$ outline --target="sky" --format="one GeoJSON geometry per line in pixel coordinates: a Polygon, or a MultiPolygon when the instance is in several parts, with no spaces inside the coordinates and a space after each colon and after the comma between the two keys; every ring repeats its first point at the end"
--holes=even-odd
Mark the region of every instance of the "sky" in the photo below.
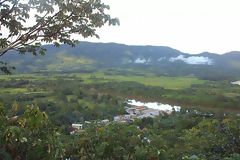
{"type": "Polygon", "coordinates": [[[98,34],[100,35],[101,39],[90,38],[86,39],[87,41],[98,42],[113,42],[131,45],[145,45],[168,46],[179,50],[186,53],[196,54],[207,51],[209,52],[221,54],[231,51],[240,51],[240,0],[103,0],[106,4],[110,5],[111,9],[109,12],[113,17],[119,17],[121,25],[119,26],[110,27],[106,26],[98,30],[98,34]]]}

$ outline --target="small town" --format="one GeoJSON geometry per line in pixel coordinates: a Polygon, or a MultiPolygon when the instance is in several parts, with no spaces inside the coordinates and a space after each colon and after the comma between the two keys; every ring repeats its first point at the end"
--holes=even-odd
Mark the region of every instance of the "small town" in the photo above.
{"type": "MultiPolygon", "coordinates": [[[[173,110],[164,110],[152,109],[145,106],[141,106],[131,105],[130,107],[128,106],[125,107],[126,114],[122,115],[115,116],[114,115],[112,123],[113,122],[118,123],[132,123],[135,119],[152,118],[153,118],[160,115],[161,114],[171,114],[173,110]]],[[[83,122],[85,123],[73,123],[71,127],[70,133],[71,135],[74,134],[78,133],[84,130],[85,127],[92,123],[93,122],[87,121],[83,122]]],[[[109,120],[109,119],[106,119],[102,120],[96,121],[94,122],[100,125],[107,125],[112,122],[109,120]]]]}

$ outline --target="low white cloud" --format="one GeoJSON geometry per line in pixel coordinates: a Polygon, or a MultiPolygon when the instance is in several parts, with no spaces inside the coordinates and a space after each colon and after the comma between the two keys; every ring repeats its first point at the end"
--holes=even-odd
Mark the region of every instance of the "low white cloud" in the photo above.
{"type": "Polygon", "coordinates": [[[184,55],[180,55],[177,57],[172,57],[168,60],[171,62],[179,61],[179,60],[184,62],[188,64],[195,65],[213,65],[213,60],[207,57],[201,56],[195,56],[185,57],[184,55]]]}
{"type": "Polygon", "coordinates": [[[139,64],[149,64],[151,62],[151,58],[146,59],[142,58],[137,58],[134,62],[134,63],[139,64]]]}
{"type": "Polygon", "coordinates": [[[147,60],[146,59],[138,58],[134,61],[134,63],[139,64],[143,64],[147,62],[147,60]]]}

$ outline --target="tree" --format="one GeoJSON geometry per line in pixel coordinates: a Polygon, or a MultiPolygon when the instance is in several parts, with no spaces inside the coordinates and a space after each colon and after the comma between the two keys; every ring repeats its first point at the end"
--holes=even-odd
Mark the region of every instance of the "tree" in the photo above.
{"type": "Polygon", "coordinates": [[[8,114],[4,112],[4,107],[0,105],[0,159],[20,159],[18,160],[27,159],[43,159],[50,160],[61,159],[64,155],[64,146],[61,141],[61,134],[57,132],[57,131],[48,118],[47,114],[45,112],[41,112],[37,106],[27,106],[23,114],[18,116],[12,116],[14,110],[19,109],[13,106],[12,111],[8,114]]]}
{"type": "MultiPolygon", "coordinates": [[[[21,54],[30,53],[37,56],[38,54],[45,55],[46,49],[41,45],[44,43],[52,43],[58,47],[62,43],[74,46],[77,41],[76,38],[72,38],[71,34],[79,34],[85,38],[90,36],[100,38],[96,32],[96,29],[102,27],[107,23],[110,25],[115,25],[119,24],[119,20],[117,18],[113,18],[105,12],[111,8],[100,1],[102,0],[30,0],[0,0],[0,22],[1,26],[0,31],[0,57],[12,50],[16,51],[21,54]]],[[[8,72],[7,64],[0,61],[1,71],[8,72]]]]}

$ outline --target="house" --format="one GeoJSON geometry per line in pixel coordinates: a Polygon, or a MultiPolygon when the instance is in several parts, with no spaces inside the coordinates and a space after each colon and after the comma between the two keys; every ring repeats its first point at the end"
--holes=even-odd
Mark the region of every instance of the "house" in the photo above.
{"type": "Polygon", "coordinates": [[[136,108],[127,108],[126,111],[128,113],[131,115],[134,114],[136,114],[136,108]]]}
{"type": "Polygon", "coordinates": [[[133,107],[125,109],[127,110],[125,111],[131,115],[138,115],[142,114],[143,111],[147,109],[145,106],[135,106],[133,107]]]}
{"type": "Polygon", "coordinates": [[[136,110],[136,114],[143,114],[143,111],[147,109],[147,107],[143,106],[136,106],[135,108],[136,110]]]}
{"type": "Polygon", "coordinates": [[[83,124],[72,124],[72,128],[76,129],[77,130],[82,130],[83,128],[83,124]]]}
{"type": "Polygon", "coordinates": [[[101,120],[101,123],[106,125],[107,124],[110,122],[108,119],[103,119],[105,120],[101,120]]]}
{"type": "Polygon", "coordinates": [[[160,111],[155,109],[147,109],[143,111],[141,115],[138,116],[139,119],[150,117],[153,118],[160,115],[160,111]]]}
{"type": "Polygon", "coordinates": [[[132,122],[134,117],[131,115],[125,114],[127,115],[123,115],[115,116],[114,119],[115,122],[132,122]]]}
{"type": "Polygon", "coordinates": [[[87,124],[91,124],[91,122],[90,121],[86,121],[83,123],[87,124]]]}
{"type": "Polygon", "coordinates": [[[160,115],[160,111],[156,109],[149,109],[151,108],[147,109],[143,111],[142,110],[142,114],[145,114],[151,116],[155,116],[153,117],[160,115]]]}
{"type": "Polygon", "coordinates": [[[111,122],[107,119],[103,119],[105,120],[98,120],[95,122],[99,125],[107,125],[111,122]]]}
{"type": "Polygon", "coordinates": [[[71,128],[70,129],[70,134],[72,135],[80,132],[80,130],[81,132],[83,128],[83,124],[72,124],[71,128]]]}

